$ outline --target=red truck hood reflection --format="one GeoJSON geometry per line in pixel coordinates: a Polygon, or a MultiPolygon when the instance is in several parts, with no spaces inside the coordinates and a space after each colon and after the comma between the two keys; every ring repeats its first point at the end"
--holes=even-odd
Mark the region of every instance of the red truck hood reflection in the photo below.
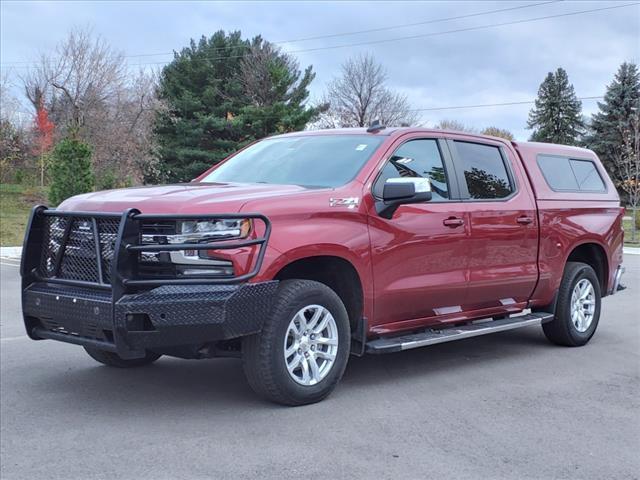
{"type": "Polygon", "coordinates": [[[195,183],[141,187],[104,191],[79,195],[67,200],[60,205],[60,210],[85,211],[120,212],[130,208],[135,208],[144,213],[235,213],[241,210],[242,206],[249,201],[258,199],[309,192],[307,188],[291,185],[244,184],[219,183],[195,183]]]}

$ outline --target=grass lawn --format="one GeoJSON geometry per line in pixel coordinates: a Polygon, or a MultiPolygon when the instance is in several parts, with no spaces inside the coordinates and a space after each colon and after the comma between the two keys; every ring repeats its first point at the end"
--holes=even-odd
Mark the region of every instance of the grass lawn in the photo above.
{"type": "MultiPolygon", "coordinates": [[[[640,247],[640,230],[636,230],[635,237],[635,242],[631,242],[632,235],[633,221],[629,219],[630,220],[623,220],[623,227],[625,231],[625,235],[624,238],[626,246],[640,247]]],[[[640,215],[639,211],[636,215],[640,215]]]]}
{"type": "Polygon", "coordinates": [[[0,246],[21,246],[30,210],[33,205],[38,204],[46,204],[46,190],[39,187],[26,187],[22,185],[10,184],[0,184],[0,246]]]}

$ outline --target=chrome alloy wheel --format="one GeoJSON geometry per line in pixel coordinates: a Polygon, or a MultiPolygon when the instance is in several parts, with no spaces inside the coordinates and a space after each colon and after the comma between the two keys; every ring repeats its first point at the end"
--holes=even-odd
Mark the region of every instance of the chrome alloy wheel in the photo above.
{"type": "Polygon", "coordinates": [[[571,320],[577,331],[583,333],[589,329],[594,317],[596,304],[595,291],[591,282],[587,279],[583,278],[574,287],[571,299],[571,320]]]}
{"type": "Polygon", "coordinates": [[[291,378],[299,384],[308,386],[315,385],[327,376],[334,364],[338,350],[338,332],[335,320],[327,309],[319,305],[308,305],[297,312],[288,326],[284,341],[284,354],[286,366],[291,378]]]}

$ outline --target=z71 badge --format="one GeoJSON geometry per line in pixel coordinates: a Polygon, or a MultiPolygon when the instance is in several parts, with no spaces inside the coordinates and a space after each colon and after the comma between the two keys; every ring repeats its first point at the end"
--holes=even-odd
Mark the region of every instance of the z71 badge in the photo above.
{"type": "Polygon", "coordinates": [[[348,197],[346,198],[330,198],[329,202],[331,207],[338,207],[342,206],[346,207],[350,209],[354,209],[358,206],[359,202],[359,197],[348,197]]]}

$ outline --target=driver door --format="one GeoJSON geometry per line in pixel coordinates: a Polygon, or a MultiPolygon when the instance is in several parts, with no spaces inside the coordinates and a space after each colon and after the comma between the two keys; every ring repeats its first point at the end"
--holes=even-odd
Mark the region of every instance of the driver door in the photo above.
{"type": "Polygon", "coordinates": [[[375,297],[374,318],[369,322],[374,332],[381,334],[444,321],[463,311],[467,295],[469,264],[469,216],[459,198],[459,192],[448,147],[445,141],[437,138],[405,137],[394,146],[391,154],[373,182],[372,193],[375,199],[380,199],[386,180],[395,178],[425,177],[431,180],[432,200],[423,203],[400,205],[390,219],[383,218],[371,210],[369,217],[375,297]]]}

